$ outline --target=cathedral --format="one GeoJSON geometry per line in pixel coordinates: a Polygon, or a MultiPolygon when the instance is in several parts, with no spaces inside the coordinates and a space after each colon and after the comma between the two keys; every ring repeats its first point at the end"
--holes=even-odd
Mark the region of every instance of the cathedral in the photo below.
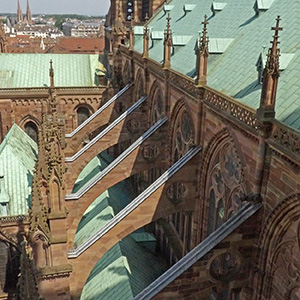
{"type": "MultiPolygon", "coordinates": [[[[232,0],[225,3],[208,0],[112,0],[105,26],[105,56],[81,54],[0,54],[0,295],[3,299],[88,300],[143,299],[256,300],[298,300],[300,296],[300,64],[299,0],[291,1],[287,4],[279,0],[232,0]]],[[[5,36],[0,32],[0,51],[5,52],[5,36]]]]}

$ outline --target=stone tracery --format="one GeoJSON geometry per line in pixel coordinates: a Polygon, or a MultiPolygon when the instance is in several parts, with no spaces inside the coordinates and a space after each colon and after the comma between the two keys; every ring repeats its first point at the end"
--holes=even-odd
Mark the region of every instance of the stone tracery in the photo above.
{"type": "Polygon", "coordinates": [[[245,195],[245,181],[240,159],[234,144],[229,136],[222,140],[214,152],[215,154],[209,158],[208,154],[206,158],[208,163],[206,174],[204,171],[203,175],[206,179],[205,190],[205,198],[207,202],[206,206],[208,207],[206,215],[208,224],[207,234],[210,234],[219,227],[235,213],[236,213],[242,204],[241,198],[245,195]]]}

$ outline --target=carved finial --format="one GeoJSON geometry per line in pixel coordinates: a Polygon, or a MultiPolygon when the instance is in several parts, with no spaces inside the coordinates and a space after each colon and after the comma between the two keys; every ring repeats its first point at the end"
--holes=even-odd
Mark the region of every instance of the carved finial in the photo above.
{"type": "Polygon", "coordinates": [[[54,75],[53,62],[51,58],[50,61],[50,67],[49,71],[50,81],[50,87],[54,87],[54,75]]]}
{"type": "Polygon", "coordinates": [[[207,20],[207,15],[204,16],[204,21],[201,23],[205,26],[203,26],[202,37],[202,41],[205,42],[207,41],[207,26],[209,23],[207,20]]]}
{"type": "Polygon", "coordinates": [[[204,16],[204,20],[202,23],[203,25],[202,36],[200,36],[198,44],[198,48],[196,51],[197,55],[197,59],[196,72],[197,72],[196,85],[202,85],[207,83],[207,66],[209,53],[208,48],[207,26],[209,24],[207,20],[207,15],[204,16]]]}
{"type": "Polygon", "coordinates": [[[167,21],[167,25],[164,34],[164,59],[163,66],[165,69],[170,67],[171,65],[171,56],[172,38],[172,32],[170,28],[170,19],[171,21],[170,13],[168,13],[167,21]]]}
{"type": "Polygon", "coordinates": [[[170,13],[168,13],[168,17],[166,18],[167,20],[167,33],[170,33],[170,19],[171,21],[170,13]]]}
{"type": "Polygon", "coordinates": [[[278,73],[278,77],[279,75],[279,61],[280,51],[278,47],[278,45],[281,43],[278,41],[279,35],[279,31],[281,31],[284,29],[281,27],[279,27],[280,17],[279,15],[276,19],[276,26],[271,28],[271,29],[275,31],[275,32],[273,36],[273,41],[271,41],[272,45],[272,46],[269,50],[267,56],[266,68],[267,68],[269,73],[274,73],[274,72],[278,73]]]}
{"type": "Polygon", "coordinates": [[[145,18],[145,19],[146,24],[149,20],[149,15],[147,11],[145,18]]]}
{"type": "Polygon", "coordinates": [[[278,79],[280,75],[279,66],[279,61],[280,51],[278,47],[280,42],[278,41],[279,35],[279,31],[283,30],[283,28],[279,27],[280,17],[279,15],[276,19],[276,26],[270,28],[275,31],[273,36],[272,47],[268,51],[266,64],[263,73],[263,81],[261,97],[260,106],[257,112],[258,119],[262,119],[271,118],[275,117],[275,107],[278,79]]]}

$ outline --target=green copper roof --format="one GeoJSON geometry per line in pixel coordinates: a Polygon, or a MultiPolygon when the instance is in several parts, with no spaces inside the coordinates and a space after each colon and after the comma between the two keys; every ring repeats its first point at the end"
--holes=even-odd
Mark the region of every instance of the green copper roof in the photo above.
{"type": "Polygon", "coordinates": [[[72,193],[76,193],[79,190],[86,184],[95,176],[105,168],[113,159],[113,158],[105,152],[104,150],[101,154],[96,156],[87,164],[79,175],[77,179],[73,188],[72,193]]]}
{"type": "MultiPolygon", "coordinates": [[[[8,215],[19,215],[26,214],[31,204],[31,191],[33,172],[37,155],[37,145],[21,128],[14,124],[0,146],[0,175],[4,177],[1,185],[9,199],[7,210],[8,215]]],[[[2,209],[2,214],[0,210],[0,215],[7,214],[2,209]]]]}
{"type": "Polygon", "coordinates": [[[80,300],[107,300],[118,299],[127,300],[132,299],[141,291],[157,278],[163,271],[157,258],[134,241],[130,235],[129,235],[110,249],[97,263],[90,274],[84,287],[80,300]]]}
{"type": "MultiPolygon", "coordinates": [[[[276,119],[300,131],[300,21],[299,17],[300,11],[299,1],[291,1],[287,2],[280,0],[268,1],[268,5],[264,8],[265,12],[260,12],[257,16],[253,7],[256,1],[242,0],[235,0],[227,1],[220,11],[213,15],[211,8],[213,0],[191,0],[187,1],[177,0],[170,0],[168,5],[173,7],[170,11],[173,36],[193,36],[185,45],[174,47],[174,52],[171,58],[171,68],[194,78],[196,61],[195,48],[198,37],[203,27],[202,23],[205,13],[208,17],[208,37],[214,43],[209,46],[210,50],[215,49],[209,57],[208,64],[208,85],[254,108],[258,108],[261,94],[261,86],[258,82],[258,73],[256,64],[260,54],[270,47],[270,42],[274,33],[271,29],[276,23],[275,19],[279,14],[282,20],[279,25],[284,28],[279,33],[280,47],[282,55],[279,60],[283,70],[279,79],[276,106],[276,119]],[[190,11],[184,11],[183,3],[196,6],[190,11]]],[[[167,12],[162,8],[149,22],[150,32],[162,31],[166,26],[167,12]]],[[[150,45],[149,56],[159,62],[163,61],[163,39],[157,40],[150,39],[150,45]]],[[[143,42],[140,33],[137,29],[135,49],[141,53],[143,49],[143,42]]],[[[257,1],[259,8],[264,1],[257,1]]]]}
{"type": "MultiPolygon", "coordinates": [[[[163,272],[156,258],[153,254],[156,248],[156,241],[153,235],[141,228],[136,232],[128,236],[113,247],[100,259],[90,274],[82,293],[81,300],[92,300],[131,299],[158,277],[163,272]]],[[[98,197],[89,207],[84,214],[79,224],[75,237],[74,247],[78,246],[84,242],[101,228],[129,203],[131,202],[130,187],[126,181],[122,181],[107,190],[98,197]]],[[[99,172],[109,164],[114,159],[105,151],[90,161],[78,177],[74,190],[78,190],[93,178],[99,172]]]]}
{"type": "MultiPolygon", "coordinates": [[[[88,239],[92,235],[110,220],[123,208],[129,203],[131,202],[132,198],[128,191],[129,187],[124,180],[107,190],[94,200],[94,201],[85,212],[78,226],[75,237],[74,246],[77,247],[88,239]]],[[[90,180],[99,172],[104,169],[113,158],[104,151],[89,162],[89,163],[80,174],[76,182],[74,190],[76,191],[90,180]]]]}
{"type": "Polygon", "coordinates": [[[95,86],[95,74],[97,70],[102,69],[101,64],[98,60],[99,55],[75,54],[20,54],[0,53],[0,88],[42,87],[49,86],[50,82],[49,75],[49,62],[51,58],[53,60],[54,76],[54,82],[56,87],[70,87],[91,86],[95,86]]]}

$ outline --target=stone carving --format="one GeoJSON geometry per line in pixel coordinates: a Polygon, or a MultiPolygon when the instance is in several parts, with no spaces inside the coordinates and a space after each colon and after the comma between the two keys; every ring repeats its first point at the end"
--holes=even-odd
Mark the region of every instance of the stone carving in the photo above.
{"type": "Polygon", "coordinates": [[[237,254],[234,253],[230,251],[227,251],[220,254],[213,258],[210,264],[209,268],[209,272],[212,278],[219,281],[228,282],[237,274],[240,269],[240,260],[237,254]]]}
{"type": "Polygon", "coordinates": [[[272,136],[273,139],[282,146],[296,154],[300,154],[300,135],[293,131],[288,129],[286,126],[277,126],[272,136]]]}
{"type": "Polygon", "coordinates": [[[220,109],[231,116],[256,130],[258,129],[258,124],[255,111],[245,107],[240,103],[231,101],[225,98],[226,97],[219,96],[215,94],[211,91],[206,90],[204,93],[204,102],[205,102],[216,107],[220,109]]]}
{"type": "Polygon", "coordinates": [[[143,148],[142,153],[145,160],[149,162],[154,162],[157,157],[159,153],[159,151],[158,146],[154,145],[145,145],[143,148]]]}
{"type": "Polygon", "coordinates": [[[127,122],[126,126],[127,130],[132,134],[134,134],[138,132],[140,127],[140,122],[136,119],[131,119],[127,122]]]}
{"type": "Polygon", "coordinates": [[[168,187],[166,192],[167,194],[168,199],[174,203],[175,204],[177,204],[183,201],[187,193],[187,186],[184,184],[180,182],[175,182],[168,187]]]}

